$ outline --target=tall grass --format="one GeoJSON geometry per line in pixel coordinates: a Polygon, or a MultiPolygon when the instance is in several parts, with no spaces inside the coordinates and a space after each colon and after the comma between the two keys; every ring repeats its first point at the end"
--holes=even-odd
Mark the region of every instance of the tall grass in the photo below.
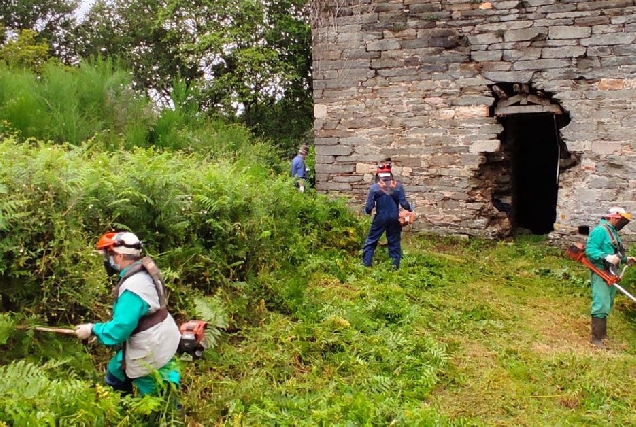
{"type": "Polygon", "coordinates": [[[99,135],[106,146],[119,146],[124,141],[131,146],[144,145],[147,131],[140,133],[137,129],[148,129],[154,120],[149,102],[132,91],[130,75],[110,60],[99,60],[84,63],[78,68],[67,68],[55,63],[49,63],[43,66],[40,73],[36,74],[30,70],[15,68],[0,68],[0,80],[2,87],[0,98],[0,119],[3,123],[5,130],[18,132],[21,137],[58,142],[67,142],[75,145],[99,135]]]}

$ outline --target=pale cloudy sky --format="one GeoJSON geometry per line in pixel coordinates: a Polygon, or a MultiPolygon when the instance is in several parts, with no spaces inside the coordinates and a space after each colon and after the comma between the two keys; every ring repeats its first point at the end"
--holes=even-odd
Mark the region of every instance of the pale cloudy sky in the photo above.
{"type": "Polygon", "coordinates": [[[86,12],[90,9],[91,5],[96,1],[94,0],[82,0],[78,9],[76,13],[78,18],[78,19],[82,20],[86,12]]]}

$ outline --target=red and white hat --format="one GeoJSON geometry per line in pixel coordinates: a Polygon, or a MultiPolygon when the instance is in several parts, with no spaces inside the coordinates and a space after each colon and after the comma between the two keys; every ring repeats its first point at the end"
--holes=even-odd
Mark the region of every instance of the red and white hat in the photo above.
{"type": "Polygon", "coordinates": [[[142,249],[142,243],[134,233],[128,232],[110,232],[103,235],[99,240],[96,246],[96,249],[107,253],[112,251],[117,253],[140,256],[142,249]]]}
{"type": "Polygon", "coordinates": [[[614,218],[618,219],[623,218],[629,221],[631,220],[631,214],[630,214],[623,208],[614,206],[609,209],[607,213],[603,215],[603,217],[609,219],[614,218]]]}

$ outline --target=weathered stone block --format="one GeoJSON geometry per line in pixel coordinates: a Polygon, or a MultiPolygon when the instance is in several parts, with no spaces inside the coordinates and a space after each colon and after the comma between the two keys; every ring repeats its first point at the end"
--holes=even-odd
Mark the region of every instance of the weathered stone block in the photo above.
{"type": "Polygon", "coordinates": [[[501,145],[501,141],[496,139],[492,140],[484,140],[474,141],[471,145],[469,151],[471,153],[494,152],[498,151],[501,145]]]}
{"type": "Polygon", "coordinates": [[[513,64],[513,69],[521,71],[526,70],[543,70],[547,69],[556,68],[561,69],[566,68],[572,64],[571,60],[566,58],[567,59],[539,59],[532,61],[518,61],[513,64]]]}
{"type": "Polygon", "coordinates": [[[456,112],[456,118],[482,117],[489,117],[489,108],[486,104],[482,106],[461,106],[457,107],[456,112]]]}
{"type": "Polygon", "coordinates": [[[355,164],[339,164],[335,163],[333,164],[316,164],[315,169],[316,173],[340,174],[343,173],[353,173],[355,169],[355,164]]]}
{"type": "Polygon", "coordinates": [[[601,90],[618,90],[623,89],[625,88],[625,84],[624,79],[614,79],[602,78],[598,84],[598,89],[601,90]]]}
{"type": "Polygon", "coordinates": [[[402,41],[395,39],[382,39],[384,40],[371,41],[366,44],[366,49],[370,51],[379,50],[377,51],[395,50],[400,49],[402,41]]]}
{"type": "Polygon", "coordinates": [[[509,82],[528,83],[532,77],[533,73],[528,71],[486,71],[481,74],[488,79],[497,82],[509,82]]]}
{"type": "Polygon", "coordinates": [[[581,40],[580,42],[582,46],[611,45],[628,45],[632,43],[636,40],[636,33],[616,33],[612,34],[597,35],[581,40]]]}
{"type": "Polygon", "coordinates": [[[495,43],[502,42],[502,37],[495,33],[485,33],[481,34],[468,35],[468,39],[471,46],[478,45],[489,45],[495,43]]]}
{"type": "Polygon", "coordinates": [[[326,105],[316,104],[314,106],[314,117],[317,118],[326,118],[327,116],[328,108],[326,105]]]}
{"type": "Polygon", "coordinates": [[[316,179],[316,190],[321,191],[332,192],[330,191],[339,192],[349,193],[352,191],[352,187],[350,183],[334,182],[327,182],[316,179]]]}
{"type": "Polygon", "coordinates": [[[633,1],[629,0],[607,0],[605,1],[580,1],[577,5],[577,9],[583,11],[597,10],[601,9],[620,8],[633,6],[633,1]]]}
{"type": "Polygon", "coordinates": [[[479,51],[475,51],[471,52],[471,59],[478,62],[491,61],[500,61],[503,54],[501,50],[481,50],[479,51]]]}
{"type": "Polygon", "coordinates": [[[509,30],[504,32],[504,39],[506,42],[515,41],[530,41],[540,39],[544,39],[548,33],[548,29],[544,27],[533,27],[529,28],[516,30],[509,30]]]}
{"type": "Polygon", "coordinates": [[[601,141],[593,141],[591,145],[591,151],[597,154],[601,154],[603,155],[615,153],[619,153],[621,149],[621,142],[601,141]]]}
{"type": "Polygon", "coordinates": [[[567,58],[583,56],[586,54],[587,50],[585,47],[577,46],[572,46],[565,49],[563,47],[557,48],[541,48],[541,57],[545,59],[567,58]]]}
{"type": "Polygon", "coordinates": [[[485,105],[490,106],[494,104],[495,99],[491,96],[462,96],[458,98],[452,99],[451,105],[459,106],[480,105],[485,105]]]}
{"type": "Polygon", "coordinates": [[[592,30],[590,27],[574,26],[551,26],[548,31],[548,37],[551,39],[578,39],[590,37],[592,30]]]}
{"type": "Polygon", "coordinates": [[[535,47],[530,48],[521,49],[503,50],[503,59],[506,61],[531,60],[535,60],[541,57],[542,49],[535,47]]]}
{"type": "Polygon", "coordinates": [[[314,142],[316,146],[323,145],[329,145],[333,146],[338,144],[339,142],[339,138],[315,138],[314,142]]]}

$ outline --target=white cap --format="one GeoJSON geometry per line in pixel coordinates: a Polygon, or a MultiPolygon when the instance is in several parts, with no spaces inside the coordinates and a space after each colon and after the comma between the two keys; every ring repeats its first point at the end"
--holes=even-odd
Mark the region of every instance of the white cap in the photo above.
{"type": "Polygon", "coordinates": [[[631,220],[631,216],[625,209],[620,207],[614,206],[615,207],[611,207],[605,215],[602,216],[605,218],[623,218],[629,220],[631,220]]]}
{"type": "Polygon", "coordinates": [[[142,248],[142,243],[136,235],[130,232],[123,232],[116,234],[113,238],[114,245],[112,249],[116,253],[132,255],[140,256],[142,248]]]}

